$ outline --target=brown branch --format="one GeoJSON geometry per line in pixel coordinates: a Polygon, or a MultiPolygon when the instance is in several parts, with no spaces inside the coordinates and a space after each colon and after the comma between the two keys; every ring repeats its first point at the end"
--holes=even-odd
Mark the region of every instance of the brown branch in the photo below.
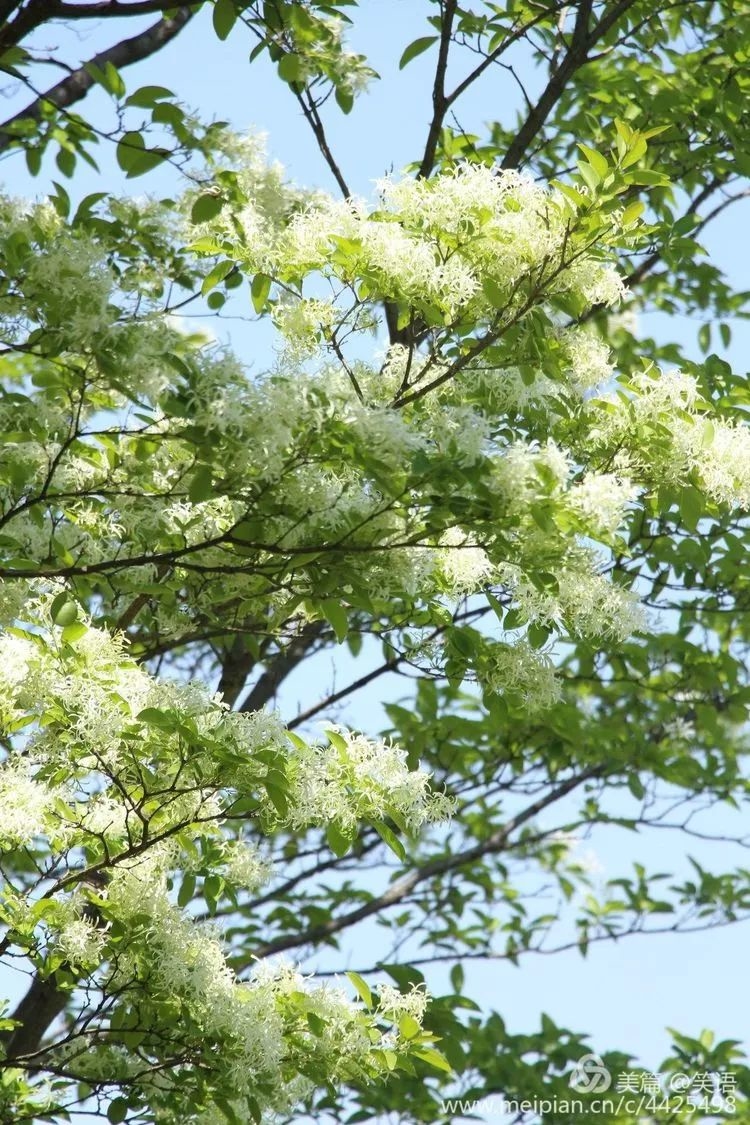
{"type": "Polygon", "coordinates": [[[13,1059],[31,1054],[37,1050],[44,1035],[50,1026],[64,1010],[71,992],[58,988],[54,974],[46,979],[35,975],[28,990],[13,1012],[11,1018],[19,1023],[9,1032],[5,1032],[0,1035],[0,1042],[4,1043],[6,1058],[13,1059]]]}
{"type": "Polygon", "coordinates": [[[351,193],[341,170],[329,146],[323,123],[314,100],[309,90],[305,90],[307,101],[301,92],[295,95],[305,117],[314,135],[320,151],[345,199],[349,198],[351,193]]]}
{"type": "Polygon", "coordinates": [[[502,169],[517,168],[520,164],[532,143],[544,126],[550,114],[564,92],[572,76],[589,61],[589,52],[634,4],[637,0],[621,0],[589,31],[589,22],[594,0],[580,0],[571,42],[559,66],[554,69],[544,90],[526,117],[510,145],[500,165],[502,169]]]}
{"type": "Polygon", "coordinates": [[[445,92],[445,80],[452,34],[453,22],[457,7],[457,0],[445,0],[442,17],[440,42],[432,93],[433,115],[430,125],[424,153],[417,176],[422,179],[429,175],[433,167],[442,124],[449,105],[445,92]]]}
{"type": "MultiPolygon", "coordinates": [[[[383,662],[376,668],[356,679],[343,688],[330,694],[306,710],[297,714],[293,719],[286,724],[289,729],[294,729],[324,710],[358,691],[383,675],[390,672],[397,672],[401,665],[408,662],[408,657],[402,653],[383,662]]],[[[484,609],[473,609],[463,613],[454,615],[453,623],[480,618],[488,611],[484,609]]],[[[428,637],[428,641],[432,641],[444,633],[446,627],[440,626],[428,637]]]]}
{"type": "Polygon", "coordinates": [[[495,50],[486,55],[482,62],[461,81],[446,98],[446,110],[452,106],[472,84],[478,80],[487,68],[499,60],[508,49],[546,18],[563,12],[569,0],[560,0],[560,2],[542,11],[527,22],[510,33],[495,50]]]}
{"type": "Polygon", "coordinates": [[[139,16],[174,10],[173,0],[136,0],[132,3],[124,3],[119,0],[101,0],[88,4],[74,4],[64,3],[59,0],[32,0],[23,8],[16,3],[5,4],[0,12],[7,16],[20,6],[17,16],[0,31],[0,52],[20,43],[37,28],[53,20],[73,20],[139,16]]]}
{"type": "MultiPolygon", "coordinates": [[[[660,261],[663,255],[664,247],[660,247],[640,263],[624,280],[627,287],[631,288],[643,280],[660,261]]],[[[702,218],[695,228],[691,232],[691,236],[698,233],[729,206],[750,194],[750,190],[744,190],[728,197],[710,211],[707,215],[702,218]]],[[[725,185],[726,181],[724,177],[711,181],[695,196],[683,214],[683,217],[696,212],[700,206],[725,185]]]]}
{"type": "Polygon", "coordinates": [[[0,24],[6,22],[12,14],[20,6],[21,0],[0,0],[0,24]]]}
{"type": "Polygon", "coordinates": [[[254,959],[272,955],[285,950],[323,941],[371,916],[400,903],[420,884],[433,878],[464,867],[484,857],[504,850],[512,833],[543,810],[569,794],[586,781],[601,775],[604,769],[598,765],[590,767],[559,785],[530,805],[483,841],[459,852],[438,857],[416,868],[378,896],[354,910],[297,934],[282,936],[254,950],[254,959]]]}
{"type": "Polygon", "coordinates": [[[80,67],[37,98],[22,110],[0,125],[0,152],[9,147],[17,138],[11,127],[25,121],[40,121],[44,107],[50,106],[61,111],[82,99],[97,82],[85,66],[94,66],[102,70],[109,62],[119,70],[156,53],[177,35],[194,15],[195,9],[184,6],[177,9],[173,16],[163,18],[143,32],[131,38],[123,40],[96,55],[84,66],[80,67]]]}
{"type": "Polygon", "coordinates": [[[256,659],[245,643],[242,633],[235,636],[231,645],[226,652],[221,663],[221,676],[217,687],[217,691],[229,707],[233,707],[255,663],[256,659]]]}
{"type": "Polygon", "coordinates": [[[308,654],[312,646],[327,626],[324,621],[313,621],[306,624],[295,638],[269,662],[264,672],[239,707],[240,712],[248,712],[261,709],[276,693],[281,683],[308,654]]]}
{"type": "Polygon", "coordinates": [[[387,672],[396,671],[406,658],[400,656],[387,661],[370,672],[365,674],[338,691],[332,693],[324,699],[306,710],[297,714],[286,726],[290,729],[294,729],[329,707],[366,686],[387,672]]]}
{"type": "Polygon", "coordinates": [[[134,0],[130,3],[119,0],[99,0],[86,4],[71,4],[54,0],[47,4],[52,13],[50,18],[64,20],[94,18],[99,19],[103,18],[126,17],[153,14],[157,12],[174,10],[174,3],[169,0],[134,0]]]}
{"type": "MultiPolygon", "coordinates": [[[[62,971],[71,972],[71,966],[65,962],[57,971],[45,977],[35,974],[26,993],[18,1003],[11,1017],[18,1025],[10,1030],[0,1033],[0,1042],[4,1047],[6,1059],[11,1060],[36,1053],[45,1034],[54,1021],[62,1014],[71,995],[70,989],[62,989],[58,983],[58,974],[62,971]]],[[[94,924],[101,923],[101,916],[96,906],[88,902],[82,909],[82,917],[94,924]]],[[[93,873],[85,880],[96,886],[102,886],[103,880],[99,873],[93,873]]]]}

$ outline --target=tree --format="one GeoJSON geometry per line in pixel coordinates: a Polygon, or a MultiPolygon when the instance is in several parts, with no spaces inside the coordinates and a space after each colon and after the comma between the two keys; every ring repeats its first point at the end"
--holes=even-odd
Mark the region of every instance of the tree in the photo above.
{"type": "MultiPolygon", "coordinates": [[[[349,199],[343,158],[329,149],[324,114],[349,111],[373,71],[343,45],[348,4],[218,1],[210,10],[217,35],[248,34],[272,60],[311,128],[342,198],[299,190],[250,142],[195,120],[160,86],[127,91],[121,71],[207,14],[148,1],[5,5],[4,66],[35,98],[0,127],[4,145],[37,172],[50,145],[66,177],[106,139],[129,178],[170,162],[183,177],[179,199],[135,201],[98,193],[73,202],[62,185],[41,205],[2,199],[2,565],[0,832],[4,958],[28,975],[25,992],[1,1022],[3,1121],[64,1121],[88,1111],[118,1122],[240,1122],[306,1111],[315,1119],[449,1121],[461,1111],[445,1097],[548,1098],[518,1116],[577,1122],[585,1110],[569,1106],[571,1069],[592,1044],[545,1018],[538,1033],[516,1036],[465,992],[462,965],[639,934],[717,926],[748,916],[748,873],[695,864],[693,877],[672,880],[638,865],[596,894],[570,836],[609,826],[728,836],[700,813],[742,808],[746,798],[747,618],[742,562],[747,550],[750,465],[746,385],[717,354],[695,363],[680,345],[641,338],[629,313],[642,307],[700,316],[705,353],[716,321],[724,343],[747,301],[700,252],[703,227],[744,195],[749,4],[638,0],[426,5],[429,35],[398,46],[402,65],[433,52],[433,117],[411,171],[385,179],[372,203],[349,199]],[[48,20],[162,14],[154,26],[108,48],[43,94],[28,37],[48,20]],[[261,376],[175,319],[187,304],[215,313],[249,299],[283,344],[261,376]],[[463,94],[502,67],[520,83],[519,115],[469,135],[451,117],[463,94]],[[349,973],[351,989],[312,983],[272,955],[330,952],[330,965],[344,965],[376,921],[386,955],[349,973]],[[337,708],[393,672],[403,677],[386,733],[339,726],[337,708]],[[321,699],[315,668],[329,651],[372,659],[321,699]],[[108,131],[71,110],[96,83],[115,99],[117,126],[108,131]],[[308,668],[307,700],[298,714],[277,715],[272,704],[289,675],[308,668]],[[450,993],[434,994],[435,964],[449,966],[450,993]],[[539,907],[539,887],[552,884],[559,904],[539,907]]],[[[663,1072],[734,1073],[738,1090],[695,1089],[720,1119],[749,1120],[750,1076],[733,1041],[678,1036],[663,1072]]],[[[679,1120],[693,1113],[683,1095],[596,1109],[596,1083],[576,1094],[602,1121],[679,1120]]],[[[601,1052],[612,1073],[629,1065],[622,1052],[601,1052]]]]}

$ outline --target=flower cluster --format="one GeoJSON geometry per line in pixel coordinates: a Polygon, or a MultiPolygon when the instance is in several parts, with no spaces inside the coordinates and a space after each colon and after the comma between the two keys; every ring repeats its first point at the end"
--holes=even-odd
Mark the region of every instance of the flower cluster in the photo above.
{"type": "Polygon", "coordinates": [[[363,200],[314,199],[274,241],[256,239],[246,232],[244,252],[248,266],[282,280],[299,280],[316,271],[347,285],[360,278],[370,295],[400,299],[420,308],[429,307],[437,322],[450,323],[460,315],[471,315],[478,321],[497,318],[498,310],[517,307],[524,278],[548,296],[576,292],[586,304],[615,304],[623,295],[623,285],[613,268],[576,245],[565,201],[514,171],[498,173],[481,165],[462,165],[434,179],[387,179],[379,185],[381,208],[371,212],[363,200]]]}
{"type": "Polygon", "coordinates": [[[555,672],[555,668],[548,652],[534,649],[523,639],[514,644],[494,644],[488,647],[485,661],[479,674],[483,686],[499,694],[519,697],[529,713],[538,713],[551,709],[561,698],[561,683],[555,672]]]}
{"type": "Polygon", "coordinates": [[[518,566],[508,565],[501,569],[502,582],[511,590],[526,620],[553,627],[563,625],[575,636],[607,638],[618,641],[625,640],[645,625],[645,615],[636,594],[609,581],[595,569],[594,560],[581,550],[576,558],[571,558],[541,590],[518,566]]]}
{"type": "Polygon", "coordinates": [[[473,593],[477,591],[492,578],[495,569],[484,549],[474,544],[470,536],[455,526],[444,533],[440,541],[440,549],[437,553],[437,564],[449,590],[454,594],[473,593]]]}
{"type": "Polygon", "coordinates": [[[0,850],[12,849],[29,844],[37,837],[49,831],[56,803],[65,790],[49,786],[45,781],[34,776],[39,766],[30,759],[12,756],[0,768],[0,850]]]}
{"type": "Polygon", "coordinates": [[[452,809],[450,798],[429,792],[429,776],[422,770],[409,770],[404,750],[392,743],[381,740],[372,740],[339,727],[326,730],[328,745],[307,744],[295,739],[295,750],[287,765],[292,800],[291,825],[297,827],[305,823],[325,823],[333,820],[345,827],[351,827],[358,819],[379,820],[395,814],[412,833],[428,822],[445,819],[452,809]]]}
{"type": "MultiPolygon", "coordinates": [[[[148,980],[149,1003],[178,1002],[181,1007],[184,1032],[216,1045],[214,1058],[221,1071],[217,1089],[229,1088],[238,1099],[251,1095],[273,1110],[289,1109],[304,1093],[307,1085],[294,1080],[316,1062],[333,1082],[354,1073],[366,1075],[378,1069],[378,1045],[384,1034],[376,1030],[373,1021],[338,988],[324,985],[311,987],[294,967],[282,962],[260,962],[246,980],[238,980],[227,962],[219,932],[212,926],[198,926],[170,903],[165,875],[170,861],[169,850],[152,849],[150,860],[118,867],[104,896],[102,911],[129,927],[133,938],[120,950],[109,987],[131,986],[134,979],[148,980]]],[[[378,1014],[393,1023],[405,1011],[421,1021],[428,998],[423,990],[403,999],[385,997],[378,1014]]],[[[388,1042],[400,1049],[407,1049],[406,1041],[388,1031],[388,1042]]]]}
{"type": "Polygon", "coordinates": [[[650,484],[683,484],[695,480],[708,498],[723,507],[750,509],[750,431],[747,427],[708,416],[709,404],[702,396],[696,378],[679,371],[664,372],[652,370],[632,378],[627,396],[622,393],[591,401],[587,406],[591,423],[588,438],[591,450],[616,455],[632,475],[636,472],[650,484]]]}

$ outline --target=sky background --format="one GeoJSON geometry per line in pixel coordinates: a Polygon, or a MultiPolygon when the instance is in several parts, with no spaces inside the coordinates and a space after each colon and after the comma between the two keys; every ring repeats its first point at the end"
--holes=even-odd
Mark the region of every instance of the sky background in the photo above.
{"type": "MultiPolygon", "coordinates": [[[[529,955],[517,969],[505,962],[466,965],[467,992],[501,1013],[513,1033],[535,1030],[543,1010],[562,1026],[589,1033],[594,1048],[631,1050],[645,1067],[655,1071],[668,1050],[670,1026],[695,1037],[704,1026],[714,1029],[720,1038],[746,1039],[750,992],[746,963],[748,927],[741,925],[690,936],[636,937],[592,947],[585,961],[575,952],[548,957],[529,955]]],[[[336,192],[336,187],[293,97],[264,59],[247,66],[251,40],[239,26],[222,45],[210,29],[210,11],[202,11],[178,39],[152,59],[122,73],[130,91],[147,84],[166,85],[205,118],[228,120],[237,130],[266,132],[269,155],[285,164],[290,180],[336,192]]],[[[330,144],[353,191],[370,196],[374,180],[405,165],[421,153],[430,113],[430,91],[434,52],[427,53],[399,73],[396,65],[406,43],[431,31],[424,22],[430,7],[419,0],[361,0],[350,41],[382,76],[359,100],[352,115],[344,117],[331,102],[325,117],[330,144]]],[[[634,860],[684,872],[685,841],[664,833],[645,837],[615,829],[597,835],[584,849],[594,848],[605,878],[626,872],[634,860]]],[[[512,77],[500,70],[458,105],[458,119],[467,132],[479,132],[487,119],[512,120],[517,97],[512,77]]],[[[67,188],[75,198],[103,189],[158,193],[175,179],[167,170],[124,183],[114,163],[110,145],[101,147],[101,176],[84,167],[67,188]]],[[[715,223],[703,242],[739,288],[748,286],[746,255],[737,236],[740,222],[748,229],[750,214],[732,209],[715,223]]],[[[54,51],[60,44],[70,59],[88,57],[116,37],[113,22],[94,28],[46,29],[37,45],[54,51]]],[[[210,320],[218,340],[233,344],[243,359],[261,368],[270,360],[267,337],[251,325],[210,320]]],[[[41,176],[31,181],[18,154],[0,159],[0,182],[13,194],[42,194],[61,174],[46,161],[41,176]]],[[[347,714],[358,725],[370,729],[381,721],[381,699],[403,696],[403,680],[377,680],[374,692],[347,714]]],[[[700,323],[677,317],[668,328],[661,317],[643,317],[644,331],[681,340],[694,360],[700,359],[696,336],[700,323]]],[[[721,845],[686,848],[717,870],[743,864],[744,856],[721,845]]],[[[729,349],[713,347],[739,371],[746,371],[750,329],[739,323],[729,349]]],[[[287,716],[311,701],[306,684],[292,677],[282,696],[282,712],[287,716]]],[[[97,90],[81,109],[85,116],[104,122],[111,120],[111,103],[97,90]]],[[[354,672],[350,659],[334,653],[339,684],[367,670],[368,655],[354,672]]],[[[360,946],[360,965],[375,963],[379,953],[374,937],[371,950],[360,946]]],[[[321,688],[331,678],[333,657],[329,653],[320,665],[321,688]]],[[[6,101],[8,115],[30,99],[18,90],[6,101]]],[[[723,827],[729,833],[738,818],[728,812],[723,827]]],[[[15,990],[14,983],[0,978],[0,991],[15,990]]],[[[127,21],[124,34],[135,34],[136,21],[127,21]]],[[[534,74],[523,75],[533,90],[534,74]]]]}

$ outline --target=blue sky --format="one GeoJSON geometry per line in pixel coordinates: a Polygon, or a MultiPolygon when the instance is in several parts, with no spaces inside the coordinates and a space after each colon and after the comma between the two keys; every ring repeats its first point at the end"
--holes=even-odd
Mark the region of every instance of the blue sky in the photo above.
{"type": "MultiPolygon", "coordinates": [[[[586,962],[573,952],[552,957],[529,956],[517,969],[505,963],[466,966],[467,988],[503,1015],[512,1031],[533,1030],[542,1011],[573,1030],[590,1032],[595,1048],[632,1050],[648,1068],[656,1070],[668,1047],[667,1025],[696,1036],[703,1027],[712,1027],[720,1037],[741,1038],[750,999],[750,985],[744,971],[748,934],[745,925],[681,937],[638,937],[592,947],[586,962]]],[[[164,84],[205,117],[216,116],[229,121],[239,131],[258,130],[268,134],[268,154],[284,163],[292,180],[335,191],[335,186],[294,100],[262,59],[248,67],[249,40],[238,28],[223,45],[216,41],[204,10],[174,44],[133,70],[123,72],[130,89],[149,84],[164,84]]],[[[346,118],[332,104],[326,115],[330,143],[354,192],[370,195],[373,181],[391,170],[397,171],[420,152],[429,118],[431,69],[435,55],[427,54],[399,73],[395,67],[405,44],[430,31],[423,21],[430,7],[419,0],[361,0],[351,40],[382,76],[346,118]]],[[[608,876],[624,873],[635,859],[652,865],[656,851],[661,869],[684,868],[684,843],[663,833],[646,837],[612,829],[592,842],[608,876]]],[[[487,117],[511,114],[516,98],[512,77],[502,71],[459,104],[458,119],[467,131],[479,131],[487,117]]],[[[737,237],[739,216],[731,211],[716,223],[704,242],[739,286],[745,266],[737,237]]],[[[18,156],[0,162],[0,178],[11,193],[40,193],[59,172],[46,166],[40,179],[31,182],[18,156]]],[[[65,42],[67,55],[89,56],[111,39],[113,24],[79,38],[45,31],[44,46],[65,42]]],[[[103,183],[89,170],[74,182],[76,195],[122,184],[110,154],[102,153],[103,183]]],[[[745,370],[750,334],[746,325],[738,325],[730,350],[721,352],[739,370],[745,370]]],[[[682,339],[696,361],[700,356],[695,338],[699,323],[678,319],[669,329],[670,337],[682,339]]],[[[716,869],[744,860],[721,846],[690,849],[716,869]]],[[[253,347],[252,329],[243,326],[239,333],[226,321],[218,335],[241,350],[253,347]]],[[[402,682],[380,682],[365,707],[376,722],[382,691],[403,693],[402,682]]],[[[136,194],[160,190],[161,175],[133,180],[126,189],[136,194]]],[[[109,116],[106,96],[97,91],[86,108],[86,114],[109,116]]],[[[292,710],[304,686],[292,678],[283,698],[292,710]]],[[[657,333],[665,328],[660,318],[645,318],[644,328],[657,333]]],[[[339,661],[338,680],[344,683],[352,669],[339,661]]],[[[349,716],[365,727],[368,720],[360,708],[349,716]]]]}

